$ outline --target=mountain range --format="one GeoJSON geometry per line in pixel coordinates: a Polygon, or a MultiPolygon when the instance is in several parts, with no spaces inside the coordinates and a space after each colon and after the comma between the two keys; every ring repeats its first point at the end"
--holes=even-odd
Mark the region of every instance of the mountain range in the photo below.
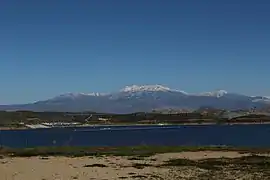
{"type": "Polygon", "coordinates": [[[121,113],[144,112],[148,112],[154,109],[166,109],[170,108],[175,109],[197,109],[203,107],[207,107],[231,110],[257,108],[263,108],[270,105],[270,97],[258,96],[249,96],[235,93],[231,93],[224,90],[194,94],[188,93],[184,91],[173,89],[160,85],[133,85],[131,86],[127,86],[119,91],[110,93],[92,93],[88,94],[84,93],[66,93],[47,100],[27,104],[7,105],[0,105],[0,110],[11,111],[19,110],[42,111],[52,111],[75,112],[89,111],[109,113],[121,113]]]}

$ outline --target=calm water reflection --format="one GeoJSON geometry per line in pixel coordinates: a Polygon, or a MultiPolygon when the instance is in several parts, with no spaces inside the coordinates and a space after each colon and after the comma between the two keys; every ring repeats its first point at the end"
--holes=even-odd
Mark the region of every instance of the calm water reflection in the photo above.
{"type": "Polygon", "coordinates": [[[220,125],[186,126],[135,126],[101,127],[67,128],[43,129],[19,130],[2,130],[1,133],[0,140],[2,146],[15,147],[55,146],[120,146],[153,145],[220,145],[242,146],[257,147],[270,147],[270,124],[260,125],[253,125],[220,125]]]}

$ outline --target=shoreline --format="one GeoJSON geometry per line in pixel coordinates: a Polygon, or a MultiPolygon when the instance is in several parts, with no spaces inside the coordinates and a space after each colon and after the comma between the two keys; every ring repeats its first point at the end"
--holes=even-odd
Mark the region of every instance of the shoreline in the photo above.
{"type": "Polygon", "coordinates": [[[92,124],[88,125],[88,124],[80,126],[59,127],[40,128],[36,128],[20,127],[0,127],[0,130],[19,130],[38,129],[43,129],[60,128],[74,128],[93,127],[110,127],[129,126],[182,126],[180,125],[187,126],[196,126],[215,125],[265,125],[270,124],[270,122],[226,122],[222,123],[210,122],[204,122],[200,123],[168,123],[150,124],[92,124]]]}
{"type": "Polygon", "coordinates": [[[210,151],[230,152],[247,153],[270,153],[270,148],[239,147],[221,146],[152,146],[143,145],[139,146],[120,146],[116,147],[112,146],[99,146],[95,147],[89,146],[84,147],[76,146],[50,146],[27,148],[18,148],[0,147],[0,156],[17,157],[23,157],[44,156],[61,156],[72,157],[95,156],[149,156],[162,153],[172,153],[187,152],[210,151]]]}

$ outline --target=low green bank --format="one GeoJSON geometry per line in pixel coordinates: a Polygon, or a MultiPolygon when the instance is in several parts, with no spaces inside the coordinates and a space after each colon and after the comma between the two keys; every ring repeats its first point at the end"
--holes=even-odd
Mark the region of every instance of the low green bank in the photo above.
{"type": "Polygon", "coordinates": [[[244,148],[238,147],[216,146],[208,146],[204,147],[200,146],[194,146],[190,147],[186,146],[142,146],[120,147],[79,147],[64,146],[60,147],[46,147],[24,148],[8,148],[4,147],[0,148],[0,155],[4,156],[19,157],[43,156],[67,156],[71,157],[88,156],[102,156],[106,155],[121,156],[149,156],[160,153],[178,152],[197,151],[236,151],[240,153],[270,153],[270,148],[244,148]]]}

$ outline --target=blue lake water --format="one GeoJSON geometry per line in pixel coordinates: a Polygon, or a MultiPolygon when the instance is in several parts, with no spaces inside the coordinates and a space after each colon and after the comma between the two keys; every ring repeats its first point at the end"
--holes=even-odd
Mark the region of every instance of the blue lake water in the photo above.
{"type": "Polygon", "coordinates": [[[15,147],[25,147],[48,146],[126,146],[149,145],[183,145],[194,146],[201,145],[205,146],[212,145],[221,145],[251,147],[270,147],[270,124],[253,124],[251,125],[198,125],[186,126],[182,125],[172,126],[119,126],[115,127],[109,126],[84,127],[80,128],[63,128],[41,129],[17,130],[4,130],[0,131],[0,143],[2,146],[15,147]]]}

